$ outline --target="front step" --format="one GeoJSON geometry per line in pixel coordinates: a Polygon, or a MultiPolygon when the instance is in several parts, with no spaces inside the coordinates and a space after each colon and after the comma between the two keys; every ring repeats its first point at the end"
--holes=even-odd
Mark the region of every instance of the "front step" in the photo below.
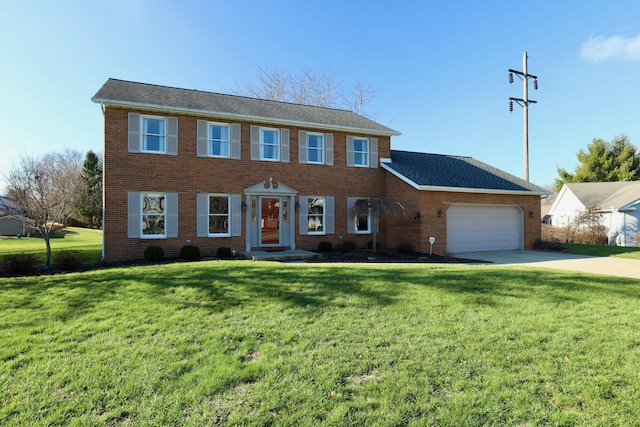
{"type": "Polygon", "coordinates": [[[276,261],[285,262],[311,260],[320,257],[320,254],[314,252],[299,250],[285,250],[274,252],[275,251],[251,250],[253,251],[242,253],[247,259],[255,261],[276,261]]]}

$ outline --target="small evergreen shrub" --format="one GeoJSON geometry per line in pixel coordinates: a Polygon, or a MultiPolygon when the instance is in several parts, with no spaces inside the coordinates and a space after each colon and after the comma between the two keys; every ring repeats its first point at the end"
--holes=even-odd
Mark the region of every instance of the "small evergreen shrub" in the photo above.
{"type": "Polygon", "coordinates": [[[65,271],[78,271],[81,267],[83,263],[81,256],[79,252],[75,250],[60,250],[56,255],[54,259],[55,264],[58,269],[65,271]]]}
{"type": "Polygon", "coordinates": [[[158,261],[164,259],[164,251],[162,247],[153,245],[148,247],[147,247],[144,252],[144,256],[145,260],[150,261],[158,261]]]}
{"type": "Polygon", "coordinates": [[[551,241],[539,239],[537,239],[534,244],[534,248],[539,250],[554,251],[563,251],[566,249],[563,244],[560,243],[556,241],[551,241]]]}
{"type": "Polygon", "coordinates": [[[324,252],[328,252],[332,250],[332,243],[328,241],[320,241],[318,247],[319,251],[324,252]]]}
{"type": "Polygon", "coordinates": [[[193,261],[200,259],[200,255],[201,256],[199,247],[192,245],[186,245],[181,248],[180,253],[180,258],[184,260],[193,261]]]}
{"type": "Polygon", "coordinates": [[[232,257],[232,252],[230,248],[228,247],[219,247],[216,252],[216,257],[221,259],[230,258],[232,257]]]}
{"type": "Polygon", "coordinates": [[[37,258],[31,254],[16,254],[6,256],[2,261],[2,270],[7,274],[11,276],[21,276],[28,275],[33,273],[37,264],[37,258]]]}
{"type": "Polygon", "coordinates": [[[344,241],[342,245],[342,251],[345,252],[351,252],[355,250],[356,246],[354,242],[352,241],[344,241]]]}
{"type": "Polygon", "coordinates": [[[412,254],[414,251],[412,245],[408,243],[402,243],[398,245],[397,249],[400,253],[405,255],[412,254]]]}

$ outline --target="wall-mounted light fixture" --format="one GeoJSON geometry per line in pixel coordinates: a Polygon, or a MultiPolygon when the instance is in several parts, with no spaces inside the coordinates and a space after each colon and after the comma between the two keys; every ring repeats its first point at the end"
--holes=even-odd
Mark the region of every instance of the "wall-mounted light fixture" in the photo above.
{"type": "Polygon", "coordinates": [[[300,204],[297,200],[294,205],[295,210],[298,211],[299,211],[300,207],[300,204]]]}
{"type": "Polygon", "coordinates": [[[246,201],[242,201],[241,204],[241,209],[244,211],[246,211],[247,207],[247,205],[246,201]]]}
{"type": "Polygon", "coordinates": [[[534,214],[532,210],[531,210],[528,212],[529,218],[533,218],[534,214]]]}
{"type": "Polygon", "coordinates": [[[438,209],[437,213],[437,217],[441,218],[443,215],[443,211],[442,209],[438,209]]]}

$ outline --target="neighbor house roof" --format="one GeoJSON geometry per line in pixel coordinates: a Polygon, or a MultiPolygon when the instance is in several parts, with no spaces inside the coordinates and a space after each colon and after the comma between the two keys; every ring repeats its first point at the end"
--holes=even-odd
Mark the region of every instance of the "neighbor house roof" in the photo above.
{"type": "Polygon", "coordinates": [[[319,107],[209,92],[192,89],[185,89],[113,79],[109,79],[91,100],[95,102],[112,106],[133,107],[166,112],[177,112],[230,119],[242,119],[275,124],[303,126],[392,136],[400,133],[351,111],[319,107]]]}
{"type": "Polygon", "coordinates": [[[600,182],[578,183],[566,183],[565,185],[580,201],[586,208],[597,207],[604,211],[623,208],[628,205],[640,200],[640,181],[628,181],[626,182],[600,182]]]}
{"type": "Polygon", "coordinates": [[[478,192],[547,195],[549,191],[480,161],[470,157],[391,150],[391,159],[382,162],[382,167],[419,190],[433,190],[463,192],[478,192]]]}

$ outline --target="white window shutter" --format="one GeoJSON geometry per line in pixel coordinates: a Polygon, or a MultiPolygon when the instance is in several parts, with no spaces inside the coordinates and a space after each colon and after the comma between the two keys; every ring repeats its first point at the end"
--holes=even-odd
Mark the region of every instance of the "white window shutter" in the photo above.
{"type": "Polygon", "coordinates": [[[197,237],[207,237],[209,233],[209,195],[205,193],[198,193],[197,196],[197,237]]]}
{"type": "Polygon", "coordinates": [[[325,164],[328,165],[333,165],[334,163],[334,147],[333,134],[329,133],[328,133],[326,134],[325,135],[325,164]]]}
{"type": "Polygon", "coordinates": [[[165,234],[167,238],[171,238],[178,237],[178,193],[165,193],[165,234]]]}
{"type": "Polygon", "coordinates": [[[167,120],[166,150],[166,153],[170,155],[178,155],[178,119],[174,117],[168,117],[167,120]]]}
{"type": "Polygon", "coordinates": [[[290,162],[290,134],[289,129],[280,129],[280,135],[281,155],[280,157],[282,162],[286,162],[286,163],[290,162]]]}
{"type": "Polygon", "coordinates": [[[241,128],[240,124],[230,124],[230,158],[235,159],[241,159],[241,128]]]}
{"type": "Polygon", "coordinates": [[[354,137],[351,136],[347,136],[346,139],[347,161],[347,166],[354,166],[354,137]]]}
{"type": "Polygon", "coordinates": [[[308,235],[308,196],[299,196],[299,235],[308,235]]]}
{"type": "Polygon", "coordinates": [[[250,151],[250,156],[251,160],[260,160],[260,130],[259,126],[252,125],[250,128],[250,142],[251,146],[250,151]]]}
{"type": "Polygon", "coordinates": [[[307,143],[306,139],[307,135],[306,131],[299,130],[298,145],[298,151],[299,157],[298,161],[300,164],[307,163],[307,143]]]}
{"type": "Polygon", "coordinates": [[[325,234],[334,234],[335,232],[334,198],[333,196],[326,196],[325,199],[325,204],[324,208],[325,212],[325,222],[326,220],[325,229],[325,234]]]}
{"type": "Polygon", "coordinates": [[[231,236],[241,236],[242,225],[241,196],[240,194],[232,194],[230,197],[230,230],[231,236]]]}
{"type": "Polygon", "coordinates": [[[357,198],[352,197],[348,197],[347,200],[347,232],[351,234],[355,234],[356,230],[355,217],[352,212],[355,206],[357,198]]]}
{"type": "Polygon", "coordinates": [[[141,201],[139,192],[128,192],[128,201],[127,210],[128,214],[127,219],[127,238],[139,238],[141,233],[141,201]]]}
{"type": "Polygon", "coordinates": [[[201,120],[197,120],[197,157],[208,157],[208,125],[207,121],[201,120]]]}
{"type": "Polygon", "coordinates": [[[140,115],[136,113],[128,113],[128,152],[140,152],[140,115]]]}
{"type": "Polygon", "coordinates": [[[370,167],[373,168],[378,168],[378,139],[376,138],[371,138],[369,139],[370,145],[370,167]]]}

